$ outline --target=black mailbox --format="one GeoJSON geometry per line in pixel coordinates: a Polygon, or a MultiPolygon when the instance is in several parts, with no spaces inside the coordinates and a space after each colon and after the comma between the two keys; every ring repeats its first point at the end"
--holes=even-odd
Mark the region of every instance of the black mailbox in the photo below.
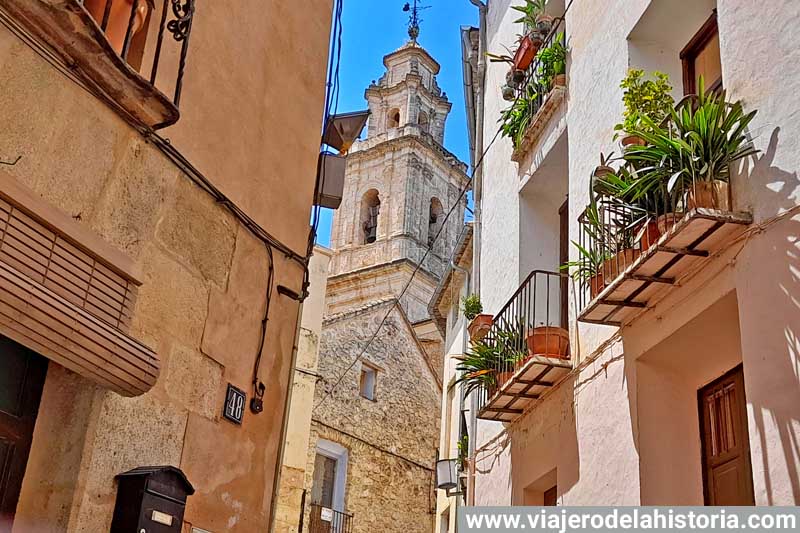
{"type": "Polygon", "coordinates": [[[187,496],[194,494],[194,489],[180,469],[169,466],[155,466],[153,467],[140,467],[117,475],[118,487],[116,502],[110,533],[181,533],[187,496]]]}

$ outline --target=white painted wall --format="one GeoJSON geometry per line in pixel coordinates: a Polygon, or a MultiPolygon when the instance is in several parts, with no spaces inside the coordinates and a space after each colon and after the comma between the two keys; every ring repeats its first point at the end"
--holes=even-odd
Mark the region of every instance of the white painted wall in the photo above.
{"type": "MultiPolygon", "coordinates": [[[[740,357],[744,366],[756,500],[758,504],[800,504],[800,326],[800,214],[773,223],[737,247],[708,262],[702,272],[672,292],[622,333],[622,341],[600,349],[617,331],[615,327],[575,324],[576,309],[571,309],[574,359],[595,358],[508,428],[499,423],[480,421],[478,440],[487,459],[477,466],[476,503],[480,505],[522,502],[525,488],[556,467],[560,503],[573,505],[662,503],[669,495],[645,485],[657,476],[652,459],[639,448],[641,410],[654,408],[651,400],[638,398],[637,387],[659,384],[659,373],[650,369],[637,376],[636,360],[670,338],[672,334],[686,335],[688,323],[731,293],[736,293],[738,324],[725,314],[723,331],[740,331],[740,347],[719,367],[692,374],[697,382],[670,388],[670,376],[664,373],[664,393],[683,394],[740,357]],[[647,482],[639,486],[643,468],[647,482]]],[[[620,82],[630,66],[669,72],[678,98],[683,90],[676,54],[707,17],[713,2],[686,0],[585,0],[573,3],[566,17],[569,52],[565,128],[568,138],[568,167],[571,221],[575,221],[587,202],[588,176],[599,161],[599,153],[616,151],[613,127],[622,117],[620,82]]],[[[736,209],[751,209],[757,225],[800,204],[800,49],[796,42],[796,29],[800,21],[800,1],[717,0],[724,85],[731,99],[742,99],[747,109],[760,110],[750,130],[762,154],[734,179],[736,209]]],[[[548,148],[521,169],[511,161],[511,141],[498,139],[484,160],[484,184],[481,298],[489,312],[497,311],[517,287],[524,271],[555,252],[523,247],[530,220],[543,233],[539,242],[549,248],[555,242],[547,237],[547,216],[536,211],[548,207],[537,162],[547,159],[548,148]]],[[[491,1],[487,20],[489,51],[500,52],[512,44],[517,33],[510,0],[491,1]]],[[[488,143],[494,136],[500,111],[508,105],[500,96],[506,65],[488,64],[484,136],[488,143]]],[[[571,239],[578,239],[577,223],[570,223],[571,239]]],[[[696,486],[688,497],[696,502],[696,486]]],[[[704,358],[702,349],[692,356],[704,358]]]]}

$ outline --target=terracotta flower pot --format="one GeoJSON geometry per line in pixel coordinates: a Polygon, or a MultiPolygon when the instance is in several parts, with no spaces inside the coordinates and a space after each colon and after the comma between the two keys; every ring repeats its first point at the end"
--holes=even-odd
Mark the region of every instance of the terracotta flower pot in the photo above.
{"type": "Polygon", "coordinates": [[[602,272],[599,272],[593,276],[589,277],[590,299],[594,299],[605,287],[604,277],[602,272]]]}
{"type": "Polygon", "coordinates": [[[513,371],[506,371],[504,372],[499,372],[497,375],[497,388],[498,390],[504,386],[512,377],[514,373],[513,371]]]}
{"type": "Polygon", "coordinates": [[[730,211],[729,192],[729,184],[721,180],[714,180],[712,181],[703,181],[695,183],[693,189],[690,187],[687,197],[687,205],[688,209],[702,208],[715,209],[726,211],[730,211]]]}
{"type": "Polygon", "coordinates": [[[526,339],[529,356],[540,356],[567,359],[569,356],[569,336],[568,331],[563,328],[550,326],[541,326],[530,330],[526,339]]]}
{"type": "Polygon", "coordinates": [[[618,276],[641,255],[641,250],[630,248],[621,251],[612,258],[605,261],[598,272],[593,276],[589,278],[590,297],[594,299],[606,286],[607,281],[612,281],[618,276]]]}
{"type": "Polygon", "coordinates": [[[611,167],[607,165],[598,165],[595,169],[593,174],[595,178],[602,178],[608,175],[615,173],[615,170],[611,167]]]}
{"type": "Polygon", "coordinates": [[[534,34],[529,34],[521,39],[513,60],[515,70],[526,70],[532,62],[542,43],[541,38],[534,34]]]}
{"type": "Polygon", "coordinates": [[[554,19],[555,18],[549,15],[541,14],[536,17],[535,21],[537,30],[546,36],[551,32],[554,19]]]}
{"type": "Polygon", "coordinates": [[[639,239],[640,248],[643,252],[653,245],[657,243],[660,237],[668,232],[674,225],[678,219],[679,214],[673,213],[669,213],[661,216],[654,220],[649,220],[644,228],[640,226],[636,229],[637,234],[642,231],[642,233],[639,239]]]}
{"type": "Polygon", "coordinates": [[[639,136],[630,134],[626,134],[621,140],[621,144],[625,147],[633,145],[642,146],[646,146],[646,141],[639,136]]]}
{"type": "Polygon", "coordinates": [[[566,86],[566,75],[564,74],[559,74],[553,77],[553,87],[557,86],[564,87],[566,86]]]}
{"type": "Polygon", "coordinates": [[[479,314],[468,324],[468,331],[470,335],[470,339],[474,342],[484,338],[491,328],[493,316],[488,314],[479,314]]]}
{"type": "MultiPolygon", "coordinates": [[[[117,53],[121,54],[129,24],[135,0],[113,0],[111,7],[105,32],[106,38],[117,53]]],[[[136,35],[143,28],[149,12],[153,7],[153,0],[138,0],[138,4],[135,9],[136,11],[130,36],[136,35]]],[[[84,0],[84,7],[95,20],[98,26],[102,26],[107,0],[84,0]]]]}

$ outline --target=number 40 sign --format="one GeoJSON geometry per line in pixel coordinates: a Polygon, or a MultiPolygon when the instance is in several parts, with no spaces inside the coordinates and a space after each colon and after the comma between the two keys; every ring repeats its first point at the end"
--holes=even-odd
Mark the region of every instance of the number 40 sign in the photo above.
{"type": "Polygon", "coordinates": [[[228,385],[223,413],[223,417],[234,423],[241,425],[243,420],[244,411],[246,400],[246,396],[245,392],[229,383],[228,385]]]}

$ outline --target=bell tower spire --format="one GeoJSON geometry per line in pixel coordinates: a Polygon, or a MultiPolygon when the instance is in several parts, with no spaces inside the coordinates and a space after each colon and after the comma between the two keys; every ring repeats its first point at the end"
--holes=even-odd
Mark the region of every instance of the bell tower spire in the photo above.
{"type": "Polygon", "coordinates": [[[420,32],[420,24],[423,20],[419,15],[421,11],[430,8],[430,6],[422,6],[418,5],[418,0],[413,0],[413,2],[406,2],[403,8],[403,12],[409,12],[408,34],[412,42],[416,43],[418,37],[420,32]]]}

